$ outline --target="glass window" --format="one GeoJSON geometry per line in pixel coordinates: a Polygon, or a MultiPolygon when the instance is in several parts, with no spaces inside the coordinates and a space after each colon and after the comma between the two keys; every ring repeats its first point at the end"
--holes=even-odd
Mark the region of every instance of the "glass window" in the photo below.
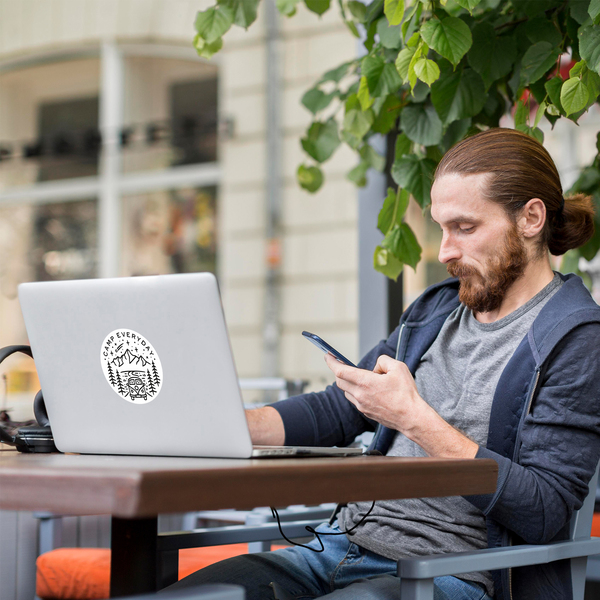
{"type": "Polygon", "coordinates": [[[217,160],[217,133],[218,73],[215,65],[197,61],[144,57],[126,57],[125,62],[125,82],[124,125],[122,138],[123,148],[123,169],[124,173],[163,169],[173,166],[213,162],[217,160]]]}
{"type": "Polygon", "coordinates": [[[145,194],[127,196],[123,198],[123,275],[144,275],[206,271],[216,272],[216,187],[158,191],[145,194]]]}
{"type": "Polygon", "coordinates": [[[174,84],[170,88],[171,104],[172,144],[175,151],[172,164],[190,164],[217,161],[217,77],[208,79],[174,84]]]}
{"type": "Polygon", "coordinates": [[[32,157],[39,153],[40,167],[38,174],[38,181],[54,180],[97,175],[98,169],[98,156],[100,148],[100,137],[98,129],[98,97],[39,104],[38,109],[38,124],[39,140],[25,149],[32,157]]]}
{"type": "Polygon", "coordinates": [[[93,278],[97,273],[97,204],[95,200],[86,200],[42,205],[32,207],[32,235],[30,239],[29,262],[35,280],[41,281],[70,279],[93,278]]]}

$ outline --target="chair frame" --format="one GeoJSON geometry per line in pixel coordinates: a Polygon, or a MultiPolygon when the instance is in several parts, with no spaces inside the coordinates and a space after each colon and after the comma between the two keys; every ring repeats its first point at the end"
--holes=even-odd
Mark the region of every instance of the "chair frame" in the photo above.
{"type": "Polygon", "coordinates": [[[571,574],[573,589],[573,600],[583,600],[584,596],[587,562],[589,556],[600,553],[600,538],[591,538],[590,535],[600,464],[589,484],[589,492],[581,508],[572,515],[570,531],[570,539],[566,541],[535,545],[525,545],[488,549],[472,552],[435,555],[424,557],[399,560],[397,573],[401,580],[401,600],[433,600],[434,596],[433,578],[475,571],[484,571],[542,564],[567,559],[571,560],[571,574]]]}

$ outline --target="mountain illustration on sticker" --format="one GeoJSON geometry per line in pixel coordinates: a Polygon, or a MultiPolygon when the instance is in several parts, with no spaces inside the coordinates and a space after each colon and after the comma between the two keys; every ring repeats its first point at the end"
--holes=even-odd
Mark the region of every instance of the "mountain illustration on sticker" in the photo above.
{"type": "Polygon", "coordinates": [[[130,349],[128,349],[120,356],[118,356],[110,363],[118,367],[122,367],[125,363],[145,366],[149,363],[142,356],[138,356],[132,353],[130,349]]]}
{"type": "Polygon", "coordinates": [[[126,329],[117,329],[108,334],[102,344],[100,355],[102,369],[107,382],[120,397],[135,404],[146,404],[157,397],[162,387],[163,379],[162,365],[159,356],[150,342],[142,335],[132,330],[126,329]]]}

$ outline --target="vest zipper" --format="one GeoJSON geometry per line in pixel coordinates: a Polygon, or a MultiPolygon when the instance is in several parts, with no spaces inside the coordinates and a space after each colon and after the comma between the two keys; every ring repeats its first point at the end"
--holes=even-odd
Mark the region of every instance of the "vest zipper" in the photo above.
{"type": "MultiPolygon", "coordinates": [[[[529,396],[527,405],[520,424],[516,441],[515,442],[515,451],[513,455],[513,460],[516,459],[522,426],[526,417],[530,413],[533,400],[536,391],[540,376],[541,370],[536,368],[536,374],[533,386],[529,396]]],[[[509,588],[509,594],[510,600],[513,600],[512,585],[512,568],[508,568],[509,588]]],[[[509,546],[512,546],[512,536],[509,536],[509,546]]]]}

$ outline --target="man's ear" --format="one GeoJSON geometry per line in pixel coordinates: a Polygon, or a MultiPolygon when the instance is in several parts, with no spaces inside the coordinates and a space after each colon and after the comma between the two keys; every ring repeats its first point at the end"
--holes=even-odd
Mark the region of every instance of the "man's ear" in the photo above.
{"type": "Polygon", "coordinates": [[[532,198],[521,210],[520,215],[517,220],[517,224],[521,233],[522,233],[525,238],[532,238],[538,235],[543,229],[546,219],[546,208],[544,202],[538,198],[532,198]]]}

